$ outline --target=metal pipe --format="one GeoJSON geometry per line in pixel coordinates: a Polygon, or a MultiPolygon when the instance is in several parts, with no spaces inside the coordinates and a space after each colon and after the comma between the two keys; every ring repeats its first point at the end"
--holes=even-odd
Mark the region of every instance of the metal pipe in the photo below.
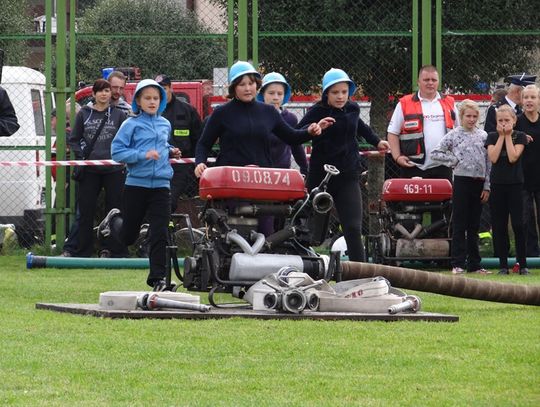
{"type": "Polygon", "coordinates": [[[540,305],[540,286],[520,285],[478,280],[461,277],[443,275],[443,274],[383,265],[357,262],[342,262],[342,274],[344,280],[348,280],[381,276],[386,278],[393,286],[401,288],[429,292],[458,297],[489,301],[530,305],[540,305]]]}
{"type": "Polygon", "coordinates": [[[152,294],[145,294],[137,299],[137,305],[141,308],[147,310],[156,310],[165,308],[170,309],[184,309],[197,311],[204,312],[209,312],[211,308],[210,306],[202,304],[196,304],[187,302],[168,299],[159,297],[160,296],[156,293],[152,294]]]}

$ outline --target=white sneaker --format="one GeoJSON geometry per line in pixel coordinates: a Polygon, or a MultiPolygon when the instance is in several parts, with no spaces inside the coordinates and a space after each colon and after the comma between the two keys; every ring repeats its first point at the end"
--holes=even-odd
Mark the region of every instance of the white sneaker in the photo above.
{"type": "Polygon", "coordinates": [[[465,270],[459,267],[453,267],[452,272],[452,274],[461,274],[465,273],[465,270]]]}

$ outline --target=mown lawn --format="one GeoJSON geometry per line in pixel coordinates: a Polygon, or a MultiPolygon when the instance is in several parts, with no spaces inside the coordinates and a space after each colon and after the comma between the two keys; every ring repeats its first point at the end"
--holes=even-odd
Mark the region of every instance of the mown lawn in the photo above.
{"type": "MultiPolygon", "coordinates": [[[[0,256],[1,293],[0,342],[0,404],[21,406],[176,406],[331,406],[346,405],[381,406],[540,406],[540,311],[538,307],[477,301],[416,292],[423,299],[423,310],[459,315],[458,323],[435,323],[431,322],[271,321],[238,319],[197,321],[175,320],[116,320],[59,313],[34,309],[37,302],[97,303],[100,291],[144,289],[146,270],[26,269],[24,255],[0,256]]],[[[540,271],[534,270],[532,276],[476,276],[488,280],[540,285],[540,271]]]]}

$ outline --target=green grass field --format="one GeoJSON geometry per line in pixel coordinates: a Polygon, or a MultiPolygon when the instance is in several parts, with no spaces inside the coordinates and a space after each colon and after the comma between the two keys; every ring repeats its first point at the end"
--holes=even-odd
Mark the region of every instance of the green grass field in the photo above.
{"type": "MultiPolygon", "coordinates": [[[[36,310],[36,302],[97,303],[100,291],[145,289],[146,270],[26,269],[24,255],[0,256],[1,293],[0,342],[0,404],[13,406],[283,406],[540,406],[540,309],[536,307],[469,300],[416,292],[423,300],[423,310],[459,315],[458,323],[411,322],[291,321],[272,321],[237,319],[193,321],[183,320],[116,320],[36,310]]],[[[532,276],[476,276],[494,281],[540,285],[540,271],[534,270],[532,276]]]]}

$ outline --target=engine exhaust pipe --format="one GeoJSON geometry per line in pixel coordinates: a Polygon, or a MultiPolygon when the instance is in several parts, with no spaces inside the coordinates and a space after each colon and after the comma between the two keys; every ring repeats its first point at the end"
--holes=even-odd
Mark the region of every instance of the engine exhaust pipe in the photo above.
{"type": "Polygon", "coordinates": [[[348,280],[381,276],[389,280],[392,285],[396,287],[434,293],[463,298],[497,302],[540,306],[540,286],[520,285],[478,280],[461,277],[443,275],[439,273],[429,272],[377,264],[354,262],[341,262],[342,280],[348,280]]]}

